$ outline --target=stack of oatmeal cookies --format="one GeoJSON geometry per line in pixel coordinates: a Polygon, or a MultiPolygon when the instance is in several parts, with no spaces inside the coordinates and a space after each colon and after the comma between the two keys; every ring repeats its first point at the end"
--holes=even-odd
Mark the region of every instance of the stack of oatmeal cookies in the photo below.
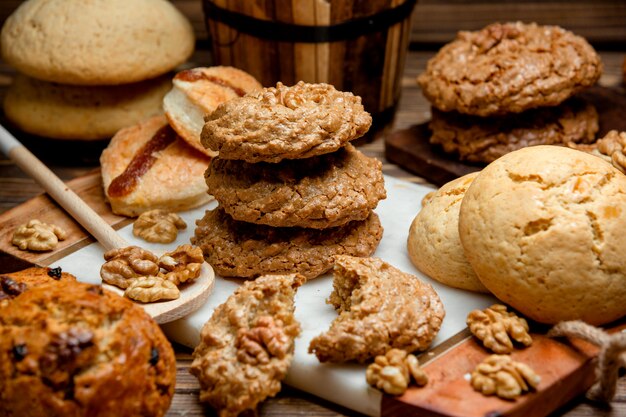
{"type": "Polygon", "coordinates": [[[425,96],[433,105],[430,127],[432,134],[430,142],[441,146],[445,152],[457,155],[460,160],[481,163],[488,163],[507,153],[524,147],[544,144],[559,145],[593,142],[598,128],[598,114],[593,106],[572,96],[597,82],[602,72],[602,65],[598,55],[585,39],[559,27],[517,23],[491,24],[478,32],[459,32],[456,39],[442,48],[428,64],[425,72],[419,76],[418,81],[425,96]]]}
{"type": "Polygon", "coordinates": [[[207,118],[202,134],[202,145],[219,153],[205,173],[209,191],[220,204],[217,208],[209,211],[198,221],[192,243],[202,248],[205,258],[220,276],[254,278],[264,274],[299,273],[308,278],[315,277],[331,269],[334,255],[369,256],[375,251],[383,232],[379,219],[373,210],[386,195],[380,162],[364,155],[348,143],[368,132],[372,118],[363,108],[360,97],[338,91],[329,84],[309,84],[301,82],[291,87],[282,84],[223,103],[207,118]]]}

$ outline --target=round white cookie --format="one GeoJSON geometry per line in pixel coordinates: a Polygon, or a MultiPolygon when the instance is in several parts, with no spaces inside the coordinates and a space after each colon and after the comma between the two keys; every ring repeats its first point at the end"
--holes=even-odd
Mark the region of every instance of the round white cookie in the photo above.
{"type": "Polygon", "coordinates": [[[195,39],[191,23],[167,0],[30,0],[22,3],[6,21],[0,35],[2,58],[19,71],[38,79],[68,84],[85,85],[108,85],[130,83],[152,78],[166,73],[187,60],[194,50],[195,39]]]}
{"type": "Polygon", "coordinates": [[[479,280],[465,256],[461,243],[458,230],[459,210],[464,193],[478,174],[476,171],[447,183],[423,201],[423,207],[417,215],[410,226],[407,244],[408,253],[413,264],[421,271],[430,277],[446,285],[472,291],[489,292],[479,280]]]}
{"type": "Polygon", "coordinates": [[[568,148],[553,146],[535,146],[512,152],[491,163],[479,174],[466,192],[461,205],[459,221],[459,233],[467,258],[481,281],[495,296],[533,320],[552,324],[564,320],[580,319],[595,325],[611,322],[626,314],[626,258],[623,253],[626,242],[626,176],[600,158],[568,148]]]}

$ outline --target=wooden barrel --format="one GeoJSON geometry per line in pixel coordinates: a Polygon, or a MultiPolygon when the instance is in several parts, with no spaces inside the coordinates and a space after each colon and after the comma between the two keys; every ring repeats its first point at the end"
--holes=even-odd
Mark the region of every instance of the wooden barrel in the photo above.
{"type": "Polygon", "coordinates": [[[273,86],[278,80],[289,86],[299,81],[331,83],[339,90],[352,92],[362,97],[365,109],[373,114],[375,125],[381,126],[392,120],[401,90],[401,80],[410,33],[411,15],[417,0],[203,0],[205,19],[212,41],[213,64],[239,67],[254,76],[265,86],[273,86]]]}

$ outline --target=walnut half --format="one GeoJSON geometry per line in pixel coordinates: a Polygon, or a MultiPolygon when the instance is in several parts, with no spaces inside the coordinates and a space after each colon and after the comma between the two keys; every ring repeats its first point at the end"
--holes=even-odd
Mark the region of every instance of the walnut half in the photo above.
{"type": "Polygon", "coordinates": [[[124,247],[126,248],[113,249],[105,252],[104,257],[106,262],[101,266],[100,274],[103,281],[107,283],[123,289],[127,288],[134,280],[140,277],[153,276],[157,276],[159,272],[158,259],[154,254],[139,247],[135,246],[124,247]]]}
{"type": "Polygon", "coordinates": [[[395,395],[403,394],[406,390],[412,378],[418,386],[423,386],[427,384],[428,378],[426,374],[419,366],[418,359],[413,355],[399,349],[391,349],[384,355],[380,355],[376,357],[374,363],[370,364],[366,371],[366,380],[368,384],[382,390],[388,394],[395,395]]]}
{"type": "Polygon", "coordinates": [[[140,301],[145,303],[163,300],[171,300],[179,298],[180,292],[177,286],[171,282],[161,278],[153,276],[139,278],[133,281],[124,292],[125,296],[134,300],[140,301]]]}
{"type": "Polygon", "coordinates": [[[14,233],[12,239],[11,243],[16,246],[21,250],[46,251],[53,250],[58,244],[59,240],[65,240],[67,236],[66,232],[58,226],[44,223],[34,218],[27,223],[19,226],[14,233]]]}
{"type": "Polygon", "coordinates": [[[492,395],[494,394],[503,399],[514,399],[523,393],[536,388],[539,384],[541,379],[529,366],[523,363],[513,361],[509,355],[491,355],[478,365],[471,375],[471,385],[477,391],[481,392],[485,395],[492,395]]]}
{"type": "Polygon", "coordinates": [[[269,363],[271,357],[275,357],[282,360],[291,348],[290,340],[285,333],[283,329],[283,325],[281,321],[276,321],[270,316],[260,316],[254,327],[247,329],[242,328],[238,330],[235,346],[238,350],[237,355],[237,359],[243,363],[253,365],[269,363]]]}
{"type": "Polygon", "coordinates": [[[202,265],[204,261],[203,253],[201,248],[187,244],[179,246],[173,251],[165,254],[159,258],[158,265],[166,271],[162,276],[176,285],[195,279],[200,275],[202,265]]]}
{"type": "Polygon", "coordinates": [[[133,234],[149,242],[156,243],[172,243],[176,238],[179,230],[185,229],[187,226],[183,219],[178,214],[159,209],[155,209],[142,213],[133,224],[133,234]]]}
{"type": "Polygon", "coordinates": [[[474,310],[468,314],[466,322],[472,334],[482,341],[484,346],[496,353],[510,353],[513,349],[513,344],[512,339],[526,346],[532,345],[532,339],[528,332],[529,328],[525,319],[518,316],[512,312],[508,312],[506,306],[500,304],[496,304],[484,310],[474,310]]]}

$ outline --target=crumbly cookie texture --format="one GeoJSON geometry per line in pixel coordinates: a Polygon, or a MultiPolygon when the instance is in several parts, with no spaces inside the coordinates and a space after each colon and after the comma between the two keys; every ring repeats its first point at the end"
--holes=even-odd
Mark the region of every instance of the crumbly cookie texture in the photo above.
{"type": "Polygon", "coordinates": [[[377,215],[373,212],[364,221],[354,221],[342,226],[322,230],[293,227],[289,228],[278,228],[235,221],[219,207],[205,213],[204,217],[196,222],[197,226],[191,243],[202,249],[205,259],[220,276],[248,278],[253,278],[266,274],[283,274],[297,272],[310,279],[318,276],[332,268],[334,255],[346,254],[356,256],[369,256],[374,252],[382,237],[383,229],[377,215]]]}
{"type": "Polygon", "coordinates": [[[293,227],[324,228],[340,226],[354,220],[364,220],[377,205],[378,201],[386,197],[381,161],[367,157],[350,144],[334,153],[300,160],[286,160],[276,164],[262,163],[252,164],[241,161],[213,159],[206,176],[209,193],[214,196],[224,210],[236,220],[278,227],[293,227]]]}
{"type": "Polygon", "coordinates": [[[141,308],[132,302],[97,286],[60,279],[29,288],[0,309],[0,415],[25,417],[48,416],[54,417],[95,415],[128,417],[141,415],[158,417],[165,415],[174,393],[176,366],[173,349],[158,326],[141,308]]]}
{"type": "Polygon", "coordinates": [[[578,91],[595,83],[601,75],[602,65],[598,55],[585,39],[557,26],[541,26],[534,23],[527,24],[517,22],[513,23],[495,23],[475,32],[459,32],[455,40],[445,46],[428,63],[426,71],[417,78],[425,96],[434,106],[443,111],[455,110],[462,113],[484,116],[509,113],[518,113],[531,108],[558,105],[578,91]]]}
{"type": "Polygon", "coordinates": [[[427,349],[439,330],[445,314],[443,305],[433,288],[412,275],[402,272],[378,258],[359,258],[348,256],[337,256],[334,269],[333,291],[328,301],[339,313],[328,331],[312,339],[309,348],[309,353],[314,353],[321,362],[342,362],[354,360],[362,363],[373,357],[384,354],[392,348],[401,349],[407,352],[427,349]]]}
{"type": "Polygon", "coordinates": [[[542,323],[553,324],[566,320],[582,320],[595,325],[608,323],[626,315],[626,261],[622,250],[626,245],[626,214],[626,176],[608,163],[592,155],[564,147],[541,145],[514,151],[489,164],[474,180],[463,197],[459,217],[459,233],[465,254],[481,282],[500,300],[529,318],[542,323]]]}
{"type": "Polygon", "coordinates": [[[304,277],[294,274],[289,275],[267,275],[252,281],[247,281],[230,296],[225,303],[216,308],[211,318],[204,326],[201,332],[201,341],[193,353],[194,360],[189,371],[199,379],[201,387],[200,400],[217,409],[220,417],[234,417],[243,411],[256,409],[257,404],[279,392],[282,380],[286,374],[293,357],[294,340],[300,332],[300,327],[294,316],[294,299],[297,288],[304,283],[304,277]]]}
{"type": "Polygon", "coordinates": [[[425,204],[413,220],[409,229],[407,241],[407,249],[411,262],[422,272],[428,276],[446,285],[467,290],[481,292],[489,292],[476,275],[465,255],[461,243],[458,230],[459,211],[464,194],[478,173],[474,172],[449,182],[444,185],[426,200],[425,204]]]}
{"type": "Polygon", "coordinates": [[[214,112],[207,116],[202,133],[202,143],[206,148],[219,152],[221,158],[241,160],[252,163],[261,162],[278,162],[284,159],[301,159],[336,151],[347,142],[363,135],[368,131],[372,120],[370,114],[365,111],[361,102],[361,98],[348,92],[337,91],[331,84],[310,84],[302,82],[290,87],[279,82],[275,87],[266,88],[258,92],[220,104],[214,112]]]}
{"type": "Polygon", "coordinates": [[[558,106],[538,109],[533,109],[520,113],[486,118],[461,114],[457,112],[441,112],[434,108],[431,112],[432,116],[429,126],[432,132],[430,143],[441,145],[445,152],[457,155],[459,159],[474,162],[489,163],[507,153],[525,147],[539,145],[564,145],[570,143],[589,143],[594,141],[598,128],[598,115],[594,106],[581,100],[572,99],[558,106]]]}

